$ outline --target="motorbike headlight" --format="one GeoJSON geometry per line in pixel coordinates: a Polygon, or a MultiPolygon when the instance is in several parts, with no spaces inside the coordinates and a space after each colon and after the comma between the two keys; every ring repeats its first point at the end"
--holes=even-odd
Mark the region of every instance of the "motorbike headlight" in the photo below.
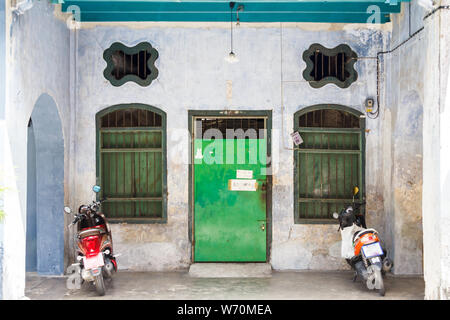
{"type": "Polygon", "coordinates": [[[110,253],[110,251],[111,250],[108,249],[104,250],[104,253],[107,255],[111,254],[110,253]]]}

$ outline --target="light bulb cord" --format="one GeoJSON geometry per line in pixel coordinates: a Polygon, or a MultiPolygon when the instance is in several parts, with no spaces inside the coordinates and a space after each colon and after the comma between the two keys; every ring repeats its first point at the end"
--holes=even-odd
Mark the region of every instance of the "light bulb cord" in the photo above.
{"type": "Polygon", "coordinates": [[[230,31],[231,47],[231,52],[229,53],[233,53],[233,31],[232,14],[232,8],[233,8],[231,5],[230,10],[230,31]]]}

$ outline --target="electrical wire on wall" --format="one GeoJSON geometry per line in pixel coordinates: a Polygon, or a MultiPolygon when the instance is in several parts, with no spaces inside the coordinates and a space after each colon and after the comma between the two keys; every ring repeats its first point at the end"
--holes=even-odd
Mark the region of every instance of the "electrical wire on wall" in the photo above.
{"type": "Polygon", "coordinates": [[[381,63],[380,58],[382,55],[389,54],[394,52],[399,48],[412,39],[418,34],[425,29],[422,27],[414,33],[407,39],[398,45],[393,49],[388,51],[384,51],[378,52],[376,57],[377,63],[377,68],[376,72],[377,76],[377,84],[376,89],[377,93],[376,102],[376,107],[375,111],[370,111],[366,112],[367,116],[371,119],[375,119],[378,118],[380,110],[380,68],[381,70],[380,65],[381,63]]]}
{"type": "MultiPolygon", "coordinates": [[[[378,52],[376,57],[365,57],[366,58],[375,58],[377,61],[377,90],[376,107],[375,111],[366,112],[367,116],[371,119],[375,119],[379,116],[380,106],[380,63],[381,65],[380,57],[386,54],[390,54],[394,52],[399,48],[408,42],[425,29],[422,27],[412,34],[409,31],[410,36],[405,40],[398,45],[393,49],[388,51],[384,51],[378,52]]],[[[440,10],[446,10],[450,9],[449,4],[444,6],[439,6],[434,9],[422,19],[425,20],[440,10]]],[[[365,59],[362,57],[357,59],[365,59]]]]}
{"type": "MultiPolygon", "coordinates": [[[[380,86],[381,70],[381,57],[387,54],[393,53],[405,44],[415,37],[424,30],[424,26],[420,28],[412,34],[409,30],[409,37],[391,50],[377,52],[376,57],[360,57],[356,58],[357,60],[370,59],[377,59],[376,72],[376,106],[374,110],[366,107],[366,113],[367,117],[371,119],[377,119],[380,113],[380,100],[381,90],[380,86]]],[[[287,150],[296,150],[296,148],[291,148],[286,146],[285,142],[284,121],[285,112],[284,103],[284,92],[283,88],[285,82],[304,82],[299,80],[297,81],[284,81],[283,76],[283,27],[280,21],[280,63],[281,65],[280,78],[281,122],[281,131],[283,148],[287,150]]],[[[422,19],[425,20],[437,12],[441,10],[450,10],[450,5],[443,5],[435,8],[422,19]]]]}

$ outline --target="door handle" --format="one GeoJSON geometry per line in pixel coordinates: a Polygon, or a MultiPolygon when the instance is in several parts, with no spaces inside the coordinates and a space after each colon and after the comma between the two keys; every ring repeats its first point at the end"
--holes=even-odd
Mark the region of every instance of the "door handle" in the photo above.
{"type": "Polygon", "coordinates": [[[266,220],[264,219],[260,219],[262,220],[257,220],[260,224],[261,222],[260,227],[260,229],[263,231],[265,231],[266,227],[266,220]]]}

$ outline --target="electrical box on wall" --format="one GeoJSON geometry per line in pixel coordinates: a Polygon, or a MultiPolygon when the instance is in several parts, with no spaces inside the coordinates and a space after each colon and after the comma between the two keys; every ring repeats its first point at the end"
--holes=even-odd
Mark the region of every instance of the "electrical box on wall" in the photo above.
{"type": "Polygon", "coordinates": [[[371,113],[373,111],[374,101],[372,98],[367,98],[365,102],[365,108],[367,113],[371,113]]]}

